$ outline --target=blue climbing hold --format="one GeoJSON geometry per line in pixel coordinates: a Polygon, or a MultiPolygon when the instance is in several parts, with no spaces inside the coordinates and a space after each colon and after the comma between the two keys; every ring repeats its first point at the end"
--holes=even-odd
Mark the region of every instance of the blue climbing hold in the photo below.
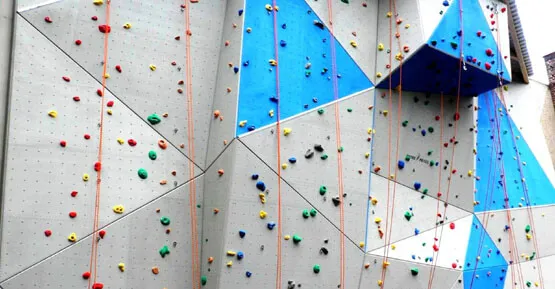
{"type": "Polygon", "coordinates": [[[414,229],[414,234],[417,235],[420,233],[420,230],[417,228],[414,229]]]}
{"type": "Polygon", "coordinates": [[[288,26],[284,23],[284,25],[283,23],[281,27],[283,28],[281,29],[286,29],[287,27],[288,26]]]}
{"type": "Polygon", "coordinates": [[[273,96],[269,98],[269,100],[275,103],[278,103],[278,98],[274,96],[273,96]]]}
{"type": "Polygon", "coordinates": [[[290,157],[288,161],[293,164],[297,162],[297,159],[295,157],[291,157],[291,159],[290,157]]]}
{"type": "Polygon", "coordinates": [[[405,166],[405,162],[401,160],[399,160],[398,163],[398,167],[399,169],[403,169],[405,166]]]}
{"type": "Polygon", "coordinates": [[[240,252],[237,252],[237,259],[240,260],[244,258],[244,253],[242,251],[238,251],[240,252]]]}
{"type": "Polygon", "coordinates": [[[246,271],[246,277],[249,278],[253,275],[252,274],[250,271],[246,271]]]}
{"type": "Polygon", "coordinates": [[[253,125],[249,126],[248,127],[248,131],[253,131],[257,128],[253,125]]]}
{"type": "Polygon", "coordinates": [[[243,66],[245,67],[249,66],[250,62],[249,61],[245,61],[244,63],[243,61],[243,66]]]}
{"type": "Polygon", "coordinates": [[[283,47],[285,47],[287,44],[285,40],[281,40],[280,42],[280,46],[283,47]]]}
{"type": "Polygon", "coordinates": [[[414,184],[414,188],[415,190],[419,190],[421,187],[421,183],[419,182],[415,182],[414,184]]]}
{"type": "Polygon", "coordinates": [[[236,73],[236,75],[239,71],[239,68],[238,67],[234,67],[233,71],[234,69],[234,73],[236,73]]]}
{"type": "Polygon", "coordinates": [[[259,176],[258,174],[253,174],[252,176],[251,174],[251,179],[254,180],[258,180],[259,176]]]}
{"type": "Polygon", "coordinates": [[[426,130],[423,129],[421,132],[422,136],[425,136],[426,134],[426,130]]]}
{"type": "Polygon", "coordinates": [[[276,225],[276,223],[274,222],[270,222],[267,224],[267,228],[270,230],[274,230],[273,229],[276,225]]]}
{"type": "Polygon", "coordinates": [[[447,7],[448,5],[449,7],[449,2],[446,0],[444,1],[443,2],[443,6],[447,7]]]}
{"type": "Polygon", "coordinates": [[[241,16],[242,16],[242,15],[244,11],[245,10],[242,9],[238,10],[238,15],[241,16]]]}
{"type": "Polygon", "coordinates": [[[256,187],[261,191],[265,191],[266,189],[266,187],[264,183],[265,182],[259,181],[256,183],[256,187]]]}
{"type": "Polygon", "coordinates": [[[239,231],[239,236],[242,238],[244,238],[246,234],[246,231],[242,230],[239,231]]]}

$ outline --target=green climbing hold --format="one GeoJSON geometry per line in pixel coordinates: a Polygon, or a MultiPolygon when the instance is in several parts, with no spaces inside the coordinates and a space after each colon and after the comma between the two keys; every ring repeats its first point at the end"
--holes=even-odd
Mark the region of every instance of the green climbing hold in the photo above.
{"type": "Polygon", "coordinates": [[[405,161],[407,161],[407,162],[411,160],[409,159],[411,159],[409,155],[407,154],[405,157],[405,161]]]}
{"type": "Polygon", "coordinates": [[[409,120],[406,120],[402,122],[402,126],[405,127],[407,126],[409,122],[407,121],[409,120]]]}
{"type": "Polygon", "coordinates": [[[318,109],[318,112],[317,110],[318,114],[322,115],[324,113],[324,109],[318,109]]]}
{"type": "Polygon", "coordinates": [[[428,127],[428,131],[429,133],[433,133],[434,132],[434,128],[432,127],[428,127]]]}
{"type": "Polygon", "coordinates": [[[411,272],[412,276],[417,276],[419,272],[419,269],[417,268],[411,268],[411,272]]]}
{"type": "Polygon", "coordinates": [[[315,217],[317,214],[317,212],[314,208],[310,210],[310,216],[315,217]]]}
{"type": "Polygon", "coordinates": [[[320,271],[320,266],[316,264],[315,266],[314,264],[313,271],[314,273],[318,274],[320,271]]]}
{"type": "Polygon", "coordinates": [[[162,218],[161,216],[160,222],[165,226],[166,226],[170,224],[170,219],[167,217],[163,216],[162,218]]]}
{"type": "Polygon", "coordinates": [[[433,151],[434,150],[430,150],[427,152],[428,156],[432,155],[433,151]]]}
{"type": "Polygon", "coordinates": [[[429,165],[430,167],[434,166],[435,162],[436,161],[431,160],[429,161],[429,165]]]}
{"type": "Polygon", "coordinates": [[[536,254],[536,252],[533,252],[529,259],[532,260],[535,258],[536,254]]]}
{"type": "Polygon", "coordinates": [[[306,209],[302,211],[302,214],[304,218],[308,218],[310,215],[308,210],[306,209]]]}
{"type": "Polygon", "coordinates": [[[196,206],[197,208],[201,208],[201,204],[197,204],[196,206]]]}
{"type": "Polygon", "coordinates": [[[151,160],[156,160],[157,156],[157,153],[155,151],[151,150],[152,151],[149,151],[148,155],[151,160]]]}
{"type": "Polygon", "coordinates": [[[423,191],[423,194],[427,194],[428,193],[428,189],[426,187],[423,191]]]}
{"type": "Polygon", "coordinates": [[[170,251],[168,247],[169,246],[164,245],[159,251],[159,252],[163,259],[168,253],[169,255],[170,251]]]}
{"type": "Polygon", "coordinates": [[[408,211],[407,210],[404,214],[404,217],[408,220],[406,221],[410,221],[410,220],[412,217],[412,213],[408,211]]]}
{"type": "Polygon", "coordinates": [[[349,112],[352,112],[354,110],[351,108],[347,108],[348,113],[349,112]]]}
{"type": "Polygon", "coordinates": [[[341,0],[341,2],[348,4],[349,4],[349,0],[341,0]]]}
{"type": "Polygon", "coordinates": [[[525,228],[525,232],[528,233],[532,230],[531,229],[530,225],[527,225],[525,228]]]}
{"type": "Polygon", "coordinates": [[[301,237],[297,235],[293,235],[293,241],[294,243],[298,243],[302,241],[302,238],[301,237]]]}
{"type": "Polygon", "coordinates": [[[527,281],[526,284],[527,287],[531,287],[532,283],[529,281],[527,281]]]}
{"type": "Polygon", "coordinates": [[[343,152],[344,150],[343,146],[342,146],[338,148],[338,152],[343,152]]]}
{"type": "Polygon", "coordinates": [[[327,187],[322,185],[319,190],[320,195],[322,195],[326,194],[327,190],[327,187]]]}
{"type": "Polygon", "coordinates": [[[146,179],[148,177],[148,173],[145,169],[141,168],[138,170],[138,174],[141,179],[146,179]]]}
{"type": "Polygon", "coordinates": [[[148,116],[147,119],[150,123],[150,124],[155,125],[161,122],[161,118],[156,114],[152,114],[148,116]]]}
{"type": "Polygon", "coordinates": [[[207,281],[207,276],[203,275],[201,277],[201,283],[203,286],[206,285],[207,281]]]}
{"type": "Polygon", "coordinates": [[[327,154],[323,154],[320,158],[323,160],[325,160],[329,157],[328,156],[327,154]]]}

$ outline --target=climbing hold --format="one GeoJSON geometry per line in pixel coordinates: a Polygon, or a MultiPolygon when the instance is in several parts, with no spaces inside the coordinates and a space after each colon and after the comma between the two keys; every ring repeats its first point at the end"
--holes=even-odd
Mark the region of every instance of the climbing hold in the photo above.
{"type": "Polygon", "coordinates": [[[129,29],[133,26],[129,23],[125,23],[123,26],[124,29],[129,29]]]}
{"type": "Polygon", "coordinates": [[[284,128],[283,133],[284,133],[284,137],[285,136],[289,135],[292,131],[292,129],[290,128],[284,128]]]}
{"type": "Polygon", "coordinates": [[[136,146],[137,144],[137,142],[133,139],[128,139],[128,141],[127,141],[130,146],[136,146]]]}
{"type": "Polygon", "coordinates": [[[292,157],[287,160],[292,164],[296,163],[297,161],[295,157],[292,157]]]}
{"type": "Polygon", "coordinates": [[[106,231],[102,230],[101,229],[98,233],[101,239],[103,239],[106,233],[106,231]]]}
{"type": "Polygon", "coordinates": [[[150,64],[149,67],[151,71],[155,71],[157,69],[156,65],[152,64],[150,64]]]}
{"type": "Polygon", "coordinates": [[[156,267],[152,267],[151,269],[152,273],[156,275],[159,274],[159,268],[155,266],[156,267]]]}
{"type": "Polygon", "coordinates": [[[350,45],[355,48],[357,48],[358,45],[356,41],[352,40],[351,42],[350,40],[350,45]]]}
{"type": "Polygon", "coordinates": [[[313,157],[314,153],[315,152],[310,149],[308,149],[304,156],[307,159],[309,159],[313,157]]]}
{"type": "Polygon", "coordinates": [[[266,10],[268,11],[272,11],[273,9],[273,8],[270,4],[266,4],[265,7],[266,10]]]}
{"type": "Polygon", "coordinates": [[[77,237],[76,233],[71,233],[68,237],[68,241],[72,242],[76,242],[77,241],[77,237]]]}
{"type": "Polygon", "coordinates": [[[327,191],[327,187],[322,185],[321,187],[320,185],[319,191],[320,195],[325,195],[327,191]]]}
{"type": "Polygon", "coordinates": [[[239,236],[242,238],[244,238],[246,234],[246,231],[242,230],[239,231],[239,236]]]}
{"type": "Polygon", "coordinates": [[[237,254],[235,253],[237,252],[233,251],[230,250],[226,252],[226,255],[229,256],[234,256],[237,254]]]}
{"type": "Polygon", "coordinates": [[[412,217],[413,216],[411,212],[407,211],[404,213],[405,220],[406,218],[408,222],[409,220],[410,222],[410,220],[412,217]]]}
{"type": "Polygon", "coordinates": [[[419,269],[417,268],[411,268],[411,272],[412,276],[417,276],[419,272],[419,269]]]}
{"type": "Polygon", "coordinates": [[[45,22],[50,23],[54,22],[52,20],[49,16],[47,16],[44,18],[45,22]]]}
{"type": "Polygon", "coordinates": [[[301,237],[297,235],[293,235],[293,241],[296,245],[297,244],[302,241],[302,238],[301,237]]]}
{"type": "Polygon", "coordinates": [[[164,245],[159,251],[159,253],[163,259],[168,253],[169,255],[170,251],[168,247],[169,246],[164,245]]]}
{"type": "Polygon", "coordinates": [[[403,170],[405,166],[405,162],[401,160],[399,160],[398,163],[398,168],[402,170],[402,168],[403,170]]]}
{"type": "Polygon", "coordinates": [[[380,224],[382,220],[380,217],[376,217],[374,220],[374,221],[376,224],[380,224]]]}
{"type": "Polygon", "coordinates": [[[82,274],[82,278],[86,280],[90,278],[91,274],[91,273],[87,271],[88,272],[85,272],[82,274]]]}
{"type": "Polygon", "coordinates": [[[419,190],[421,187],[421,183],[417,182],[414,183],[414,188],[415,190],[419,190]]]}
{"type": "Polygon", "coordinates": [[[53,118],[56,118],[58,114],[57,111],[53,110],[50,110],[48,113],[49,116],[53,118]]]}
{"type": "Polygon", "coordinates": [[[61,140],[63,141],[60,141],[60,146],[62,147],[66,147],[67,143],[65,140],[61,140]]]}
{"type": "Polygon", "coordinates": [[[285,235],[284,238],[286,240],[288,240],[292,237],[289,235],[285,235]]]}
{"type": "Polygon", "coordinates": [[[324,28],[324,24],[321,22],[317,20],[315,20],[313,21],[314,25],[323,30],[324,28]]]}
{"type": "Polygon", "coordinates": [[[218,171],[218,175],[221,176],[224,174],[224,170],[223,169],[219,169],[218,171]]]}
{"type": "Polygon", "coordinates": [[[168,145],[166,141],[162,139],[163,140],[159,140],[158,142],[158,146],[162,149],[166,149],[168,145]]]}
{"type": "Polygon", "coordinates": [[[383,51],[384,49],[385,48],[383,43],[379,43],[378,45],[378,49],[379,51],[383,51]]]}
{"type": "Polygon", "coordinates": [[[376,77],[381,78],[382,77],[382,73],[381,72],[377,72],[379,73],[376,73],[376,77]]]}
{"type": "Polygon", "coordinates": [[[287,163],[283,163],[281,166],[281,168],[285,170],[288,166],[287,163]]]}
{"type": "Polygon", "coordinates": [[[270,230],[274,230],[273,229],[275,226],[276,225],[275,222],[270,222],[267,224],[267,228],[270,230]]]}
{"type": "Polygon", "coordinates": [[[99,25],[98,28],[101,33],[110,33],[111,31],[111,27],[108,25],[106,25],[102,24],[104,25],[99,25]]]}
{"type": "Polygon", "coordinates": [[[89,176],[89,175],[85,173],[82,177],[83,181],[88,181],[90,177],[89,176]]]}
{"type": "Polygon", "coordinates": [[[226,264],[227,267],[231,267],[233,264],[233,262],[232,261],[228,261],[226,264]]]}
{"type": "Polygon", "coordinates": [[[138,171],[138,176],[142,179],[146,179],[148,177],[148,173],[144,168],[140,168],[138,171]]]}
{"type": "Polygon", "coordinates": [[[323,154],[320,158],[323,160],[325,160],[329,157],[328,156],[327,154],[323,154]]]}
{"type": "Polygon", "coordinates": [[[97,283],[99,282],[95,283],[92,285],[92,289],[103,289],[103,284],[101,283],[97,283]]]}
{"type": "Polygon", "coordinates": [[[120,65],[116,65],[115,67],[116,71],[118,71],[120,74],[122,71],[122,69],[120,65]]]}
{"type": "Polygon", "coordinates": [[[449,227],[450,225],[450,229],[453,229],[451,230],[455,229],[455,223],[450,223],[449,227]]]}
{"type": "Polygon", "coordinates": [[[266,218],[267,214],[267,212],[263,211],[262,209],[259,213],[259,217],[262,219],[266,218]]]}
{"type": "Polygon", "coordinates": [[[276,66],[277,65],[277,61],[273,59],[271,59],[270,58],[269,63],[271,66],[276,66]]]}
{"type": "Polygon", "coordinates": [[[45,230],[44,233],[46,237],[50,237],[52,233],[52,231],[50,230],[45,230]]]}
{"type": "Polygon", "coordinates": [[[284,47],[288,44],[287,43],[285,40],[281,40],[280,42],[280,46],[283,47],[284,47]]]}
{"type": "Polygon", "coordinates": [[[530,225],[526,225],[525,230],[526,233],[529,233],[531,230],[531,226],[530,225]]]}
{"type": "Polygon", "coordinates": [[[309,218],[310,215],[308,210],[306,209],[302,211],[302,214],[305,219],[308,218],[309,218]]]}
{"type": "Polygon", "coordinates": [[[360,248],[364,248],[365,244],[365,243],[361,241],[360,243],[359,241],[359,246],[360,248]]]}
{"type": "Polygon", "coordinates": [[[157,153],[155,151],[151,150],[152,151],[149,151],[148,155],[151,160],[156,160],[157,158],[157,153]]]}
{"type": "Polygon", "coordinates": [[[70,82],[70,78],[67,76],[63,76],[62,79],[67,82],[70,82]]]}
{"type": "Polygon", "coordinates": [[[244,258],[244,253],[240,251],[238,252],[237,253],[237,259],[240,260],[244,258]]]}
{"type": "Polygon", "coordinates": [[[152,114],[148,116],[147,119],[150,123],[151,125],[155,125],[161,122],[161,118],[156,114],[152,114]]]}
{"type": "Polygon", "coordinates": [[[526,234],[526,238],[527,240],[531,240],[532,239],[532,235],[530,234],[526,234]]]}
{"type": "Polygon", "coordinates": [[[124,272],[125,270],[125,265],[124,263],[120,263],[119,262],[118,267],[121,272],[124,272]]]}
{"type": "Polygon", "coordinates": [[[313,272],[317,274],[319,273],[321,269],[320,266],[321,265],[317,265],[317,264],[313,266],[313,272]]]}
{"type": "Polygon", "coordinates": [[[114,213],[121,214],[124,212],[124,208],[123,205],[116,205],[112,208],[114,213]]]}
{"type": "Polygon", "coordinates": [[[75,218],[77,216],[77,212],[73,211],[72,210],[69,214],[70,219],[71,218],[75,218]]]}
{"type": "Polygon", "coordinates": [[[93,4],[98,6],[103,4],[104,3],[103,0],[93,0],[93,4]]]}
{"type": "Polygon", "coordinates": [[[166,226],[170,224],[170,219],[167,217],[164,216],[160,218],[160,221],[162,225],[166,226]]]}
{"type": "Polygon", "coordinates": [[[209,264],[213,263],[214,259],[214,257],[210,257],[209,256],[208,261],[209,264]]]}
{"type": "Polygon", "coordinates": [[[249,278],[253,275],[252,274],[250,271],[246,271],[246,277],[249,278]]]}
{"type": "Polygon", "coordinates": [[[314,208],[310,210],[310,216],[315,217],[317,214],[317,212],[314,208]]]}

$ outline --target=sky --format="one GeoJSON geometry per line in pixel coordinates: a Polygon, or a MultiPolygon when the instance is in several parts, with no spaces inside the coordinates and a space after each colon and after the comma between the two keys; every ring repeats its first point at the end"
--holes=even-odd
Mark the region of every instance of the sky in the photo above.
{"type": "Polygon", "coordinates": [[[528,49],[532,63],[534,74],[531,78],[544,84],[548,84],[547,74],[543,57],[545,55],[555,51],[555,0],[516,0],[517,5],[528,49]]]}

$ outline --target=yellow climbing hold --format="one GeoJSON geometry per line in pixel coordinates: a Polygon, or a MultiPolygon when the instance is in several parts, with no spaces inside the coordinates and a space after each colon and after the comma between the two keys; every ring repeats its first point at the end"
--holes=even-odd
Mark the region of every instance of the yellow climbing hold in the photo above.
{"type": "Polygon", "coordinates": [[[157,65],[152,64],[150,65],[149,66],[149,67],[151,71],[155,71],[157,67],[155,66],[157,65]]]}
{"type": "Polygon", "coordinates": [[[395,250],[396,249],[396,245],[392,244],[391,247],[392,250],[395,250]]]}
{"type": "Polygon", "coordinates": [[[266,4],[265,7],[266,10],[268,11],[272,11],[273,9],[273,8],[270,4],[266,4]]]}
{"type": "Polygon", "coordinates": [[[357,48],[358,45],[356,41],[352,40],[351,42],[350,40],[350,45],[355,48],[357,48]]]}
{"type": "Polygon", "coordinates": [[[68,241],[72,242],[76,242],[77,241],[77,237],[76,233],[71,233],[68,237],[68,241]]]}
{"type": "Polygon", "coordinates": [[[112,76],[108,73],[105,73],[104,76],[105,79],[108,79],[112,76]]]}
{"type": "Polygon", "coordinates": [[[99,6],[103,4],[104,3],[103,0],[94,0],[93,3],[95,5],[99,6]]]}
{"type": "Polygon", "coordinates": [[[402,53],[398,53],[395,55],[395,59],[398,61],[400,61],[404,58],[403,57],[402,53]]]}
{"type": "Polygon", "coordinates": [[[379,43],[378,45],[378,49],[379,51],[383,51],[385,48],[384,44],[383,43],[379,43]]]}
{"type": "Polygon", "coordinates": [[[372,197],[371,200],[372,205],[376,205],[378,202],[378,200],[376,198],[372,197]]]}
{"type": "Polygon", "coordinates": [[[468,172],[467,173],[470,178],[473,174],[473,171],[472,170],[468,170],[468,172]]]}
{"type": "Polygon", "coordinates": [[[370,154],[371,153],[367,152],[365,154],[365,158],[369,158],[370,154]]]}
{"type": "Polygon", "coordinates": [[[392,17],[392,12],[387,12],[386,16],[389,18],[392,17]]]}
{"type": "Polygon", "coordinates": [[[108,115],[112,115],[113,113],[112,109],[108,109],[107,112],[108,115]]]}
{"type": "Polygon", "coordinates": [[[85,173],[82,177],[83,181],[88,181],[90,177],[89,176],[89,175],[85,173]]]}
{"type": "Polygon", "coordinates": [[[119,262],[118,267],[121,272],[124,272],[125,270],[125,265],[124,263],[120,263],[119,262]]]}
{"type": "Polygon", "coordinates": [[[129,23],[125,23],[123,26],[123,28],[128,29],[129,29],[133,26],[129,23]]]}
{"type": "Polygon", "coordinates": [[[376,217],[374,220],[375,223],[377,224],[381,223],[382,219],[380,217],[376,217]]]}
{"type": "Polygon", "coordinates": [[[270,58],[269,63],[271,66],[276,66],[277,65],[277,61],[273,59],[271,59],[270,58]]]}
{"type": "Polygon", "coordinates": [[[125,143],[124,139],[120,138],[117,138],[117,142],[121,145],[123,145],[125,143]]]}
{"type": "Polygon", "coordinates": [[[283,170],[284,168],[284,170],[287,169],[288,165],[287,163],[283,163],[281,166],[283,170]]]}
{"type": "Polygon", "coordinates": [[[274,110],[273,109],[269,111],[268,114],[271,118],[272,117],[274,116],[274,110]]]}
{"type": "Polygon", "coordinates": [[[232,263],[234,262],[231,261],[227,262],[226,266],[229,267],[230,267],[234,264],[232,263]]]}
{"type": "Polygon", "coordinates": [[[243,120],[239,122],[239,126],[242,127],[243,127],[247,124],[247,120],[243,120]]]}
{"type": "Polygon", "coordinates": [[[53,110],[50,110],[48,113],[49,116],[53,118],[56,118],[58,114],[57,111],[53,110]]]}
{"type": "Polygon", "coordinates": [[[382,77],[382,73],[380,72],[379,71],[376,75],[376,77],[381,78],[382,77]]]}
{"type": "Polygon", "coordinates": [[[265,194],[263,193],[259,193],[259,197],[262,204],[265,204],[266,202],[265,194]]]}
{"type": "Polygon", "coordinates": [[[267,214],[268,213],[262,210],[259,212],[259,215],[261,219],[262,219],[266,218],[267,214]]]}
{"type": "Polygon", "coordinates": [[[360,248],[364,248],[365,244],[364,242],[359,242],[359,246],[360,248]]]}
{"type": "Polygon", "coordinates": [[[226,252],[227,256],[236,256],[236,252],[234,251],[228,251],[226,252]]]}
{"type": "Polygon", "coordinates": [[[122,214],[124,211],[124,206],[122,205],[116,205],[112,207],[113,211],[114,212],[118,214],[122,214]]]}
{"type": "Polygon", "coordinates": [[[410,28],[410,24],[406,24],[405,27],[405,29],[409,29],[410,28]]]}
{"type": "Polygon", "coordinates": [[[274,9],[275,11],[279,11],[279,7],[276,5],[275,4],[274,9]]]}
{"type": "Polygon", "coordinates": [[[526,234],[526,238],[527,240],[531,240],[532,239],[532,235],[530,234],[526,234]]]}
{"type": "Polygon", "coordinates": [[[387,116],[388,114],[388,110],[384,110],[383,113],[384,116],[387,116]]]}
{"type": "Polygon", "coordinates": [[[384,261],[382,265],[382,266],[384,269],[388,267],[390,264],[389,262],[385,261],[384,261]]]}
{"type": "Polygon", "coordinates": [[[292,237],[289,235],[285,235],[284,238],[286,240],[288,240],[292,237]]]}
{"type": "Polygon", "coordinates": [[[383,281],[382,280],[378,280],[377,282],[378,286],[382,286],[383,285],[383,281]]]}
{"type": "Polygon", "coordinates": [[[283,133],[284,133],[284,137],[285,136],[289,135],[292,131],[292,129],[290,128],[284,128],[283,133]]]}

